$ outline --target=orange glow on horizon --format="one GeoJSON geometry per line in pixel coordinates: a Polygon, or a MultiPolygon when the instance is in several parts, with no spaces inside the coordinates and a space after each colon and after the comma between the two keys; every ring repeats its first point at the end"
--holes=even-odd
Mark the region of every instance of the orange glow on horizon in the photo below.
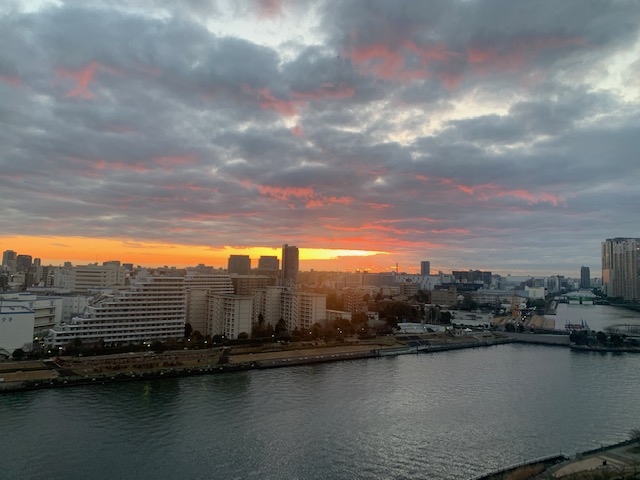
{"type": "MultiPolygon", "coordinates": [[[[0,250],[13,250],[21,254],[27,254],[42,260],[42,265],[62,265],[66,260],[76,264],[82,264],[115,260],[136,265],[154,267],[167,265],[181,267],[202,264],[226,267],[229,255],[248,255],[255,261],[261,256],[274,256],[281,257],[281,247],[241,247],[233,246],[213,247],[202,245],[189,245],[100,238],[8,236],[0,238],[0,250]]],[[[348,269],[364,268],[363,263],[375,263],[363,261],[364,257],[374,257],[388,256],[388,252],[368,250],[309,248],[300,248],[300,262],[314,269],[328,261],[335,270],[336,262],[348,269]]]]}

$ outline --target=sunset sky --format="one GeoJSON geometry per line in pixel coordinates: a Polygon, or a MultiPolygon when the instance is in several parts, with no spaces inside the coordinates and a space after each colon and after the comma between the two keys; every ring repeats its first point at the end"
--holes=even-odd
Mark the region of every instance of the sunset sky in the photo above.
{"type": "Polygon", "coordinates": [[[579,275],[580,265],[591,266],[592,276],[599,276],[601,240],[618,236],[640,236],[640,3],[633,1],[583,1],[446,0],[438,1],[151,0],[5,1],[0,2],[0,250],[10,249],[42,258],[43,264],[71,261],[78,264],[115,259],[143,265],[225,265],[229,254],[278,255],[283,242],[301,247],[301,269],[351,270],[356,269],[417,271],[421,260],[430,260],[434,270],[485,269],[502,273],[579,275]]]}

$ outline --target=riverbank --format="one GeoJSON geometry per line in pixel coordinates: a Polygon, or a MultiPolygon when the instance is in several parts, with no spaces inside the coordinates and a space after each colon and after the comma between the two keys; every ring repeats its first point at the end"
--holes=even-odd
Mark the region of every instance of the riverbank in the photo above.
{"type": "Polygon", "coordinates": [[[620,480],[636,478],[632,475],[640,470],[640,443],[636,440],[628,440],[614,444],[579,453],[572,457],[562,454],[558,454],[521,463],[473,478],[475,480],[549,480],[563,478],[571,479],[578,478],[582,480],[600,480],[608,478],[616,478],[620,480]]]}
{"type": "Polygon", "coordinates": [[[327,345],[323,343],[281,344],[270,344],[259,347],[240,346],[234,347],[221,347],[205,350],[172,351],[160,353],[147,352],[87,357],[56,357],[42,361],[0,363],[0,393],[52,388],[99,384],[245,371],[255,369],[276,368],[395,355],[436,352],[466,348],[474,348],[513,343],[512,339],[492,334],[481,334],[472,336],[451,337],[446,335],[431,335],[421,340],[422,346],[413,346],[390,337],[358,342],[327,345]]]}

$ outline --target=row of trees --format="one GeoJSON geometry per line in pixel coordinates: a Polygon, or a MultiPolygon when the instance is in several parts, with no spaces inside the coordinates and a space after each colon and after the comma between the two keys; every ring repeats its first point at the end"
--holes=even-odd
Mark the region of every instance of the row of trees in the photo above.
{"type": "Polygon", "coordinates": [[[585,330],[583,331],[573,331],[570,335],[570,341],[577,345],[599,345],[605,347],[614,347],[618,348],[623,346],[626,344],[630,346],[637,347],[639,342],[634,338],[628,339],[625,334],[619,334],[615,332],[607,333],[600,331],[594,334],[594,332],[585,330]]]}

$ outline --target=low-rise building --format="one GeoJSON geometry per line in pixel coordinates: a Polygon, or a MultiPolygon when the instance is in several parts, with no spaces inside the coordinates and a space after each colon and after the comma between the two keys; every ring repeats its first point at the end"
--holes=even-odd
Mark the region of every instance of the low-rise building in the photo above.
{"type": "Polygon", "coordinates": [[[33,311],[22,305],[13,305],[7,304],[3,301],[0,301],[0,356],[10,357],[16,349],[21,348],[26,350],[30,349],[33,341],[35,316],[33,311]]]}
{"type": "Polygon", "coordinates": [[[41,296],[31,293],[11,293],[0,295],[0,298],[5,306],[22,306],[34,312],[34,330],[31,335],[44,335],[52,328],[60,324],[62,320],[63,301],[61,297],[55,296],[41,296]]]}

